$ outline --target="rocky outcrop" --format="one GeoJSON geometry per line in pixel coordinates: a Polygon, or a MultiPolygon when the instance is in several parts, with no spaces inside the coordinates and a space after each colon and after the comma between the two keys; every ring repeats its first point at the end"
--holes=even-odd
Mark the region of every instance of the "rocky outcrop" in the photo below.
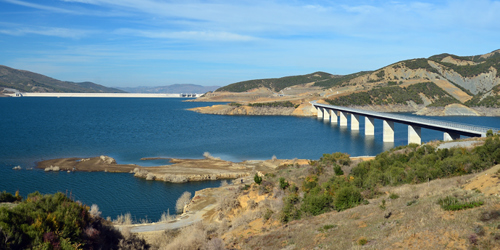
{"type": "Polygon", "coordinates": [[[101,162],[105,164],[116,164],[116,160],[114,158],[107,156],[101,155],[100,158],[101,162]]]}
{"type": "Polygon", "coordinates": [[[56,172],[60,171],[60,167],[58,166],[52,166],[51,164],[51,166],[44,169],[45,172],[49,172],[52,171],[56,172]]]}
{"type": "Polygon", "coordinates": [[[428,61],[430,65],[438,71],[443,76],[448,80],[468,90],[473,94],[477,94],[481,92],[486,92],[492,89],[496,85],[500,84],[500,78],[496,77],[497,73],[496,69],[492,67],[489,72],[482,73],[474,77],[464,77],[459,74],[453,70],[445,68],[439,64],[432,61],[428,61]]]}
{"type": "Polygon", "coordinates": [[[281,115],[286,116],[290,115],[294,112],[295,108],[291,107],[261,107],[241,106],[219,105],[213,105],[215,106],[193,108],[189,110],[205,114],[228,115],[281,115]]]}

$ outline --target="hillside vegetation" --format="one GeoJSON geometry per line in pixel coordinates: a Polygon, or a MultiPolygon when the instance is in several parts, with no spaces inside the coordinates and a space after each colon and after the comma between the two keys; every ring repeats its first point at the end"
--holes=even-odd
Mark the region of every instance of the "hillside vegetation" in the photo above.
{"type": "Polygon", "coordinates": [[[90,82],[85,82],[77,83],[57,80],[46,76],[28,71],[15,69],[0,65],[0,87],[11,88],[16,89],[22,92],[52,92],[87,93],[123,93],[124,91],[118,89],[110,88],[90,82]]]}
{"type": "Polygon", "coordinates": [[[61,193],[43,195],[37,192],[31,194],[24,200],[17,193],[15,197],[3,191],[0,201],[17,202],[14,206],[0,206],[0,249],[148,249],[148,244],[136,237],[126,238],[100,217],[100,212],[97,206],[88,207],[72,200],[61,193]]]}
{"type": "MultiPolygon", "coordinates": [[[[500,245],[500,209],[498,197],[485,195],[479,190],[464,190],[462,185],[469,182],[470,174],[487,170],[500,162],[500,137],[491,135],[488,139],[478,142],[484,144],[473,148],[463,148],[439,149],[434,146],[413,144],[392,149],[377,156],[373,160],[361,161],[342,153],[325,154],[319,159],[302,165],[294,164],[282,165],[275,171],[253,176],[251,185],[238,182],[220,188],[226,192],[217,199],[217,206],[211,214],[213,220],[178,230],[168,230],[162,233],[152,246],[162,249],[261,249],[347,249],[365,246],[371,249],[439,249],[448,248],[471,249],[497,249],[500,245]]],[[[500,169],[497,164],[493,172],[487,172],[484,176],[491,176],[493,183],[500,177],[500,169]]]]}
{"type": "Polygon", "coordinates": [[[236,92],[243,92],[257,88],[265,87],[277,92],[282,90],[288,87],[303,84],[330,79],[336,76],[323,72],[316,72],[314,73],[305,75],[291,76],[279,78],[262,79],[245,81],[241,82],[234,83],[220,88],[215,91],[218,92],[223,91],[236,92]]]}
{"type": "Polygon", "coordinates": [[[436,101],[430,106],[445,106],[452,103],[456,103],[460,102],[435,84],[431,82],[425,82],[403,87],[395,86],[376,88],[365,92],[361,92],[339,97],[335,99],[327,99],[326,101],[333,105],[341,106],[358,105],[356,106],[373,105],[402,104],[407,104],[411,101],[417,104],[423,104],[423,101],[420,95],[424,94],[428,99],[436,101]]]}

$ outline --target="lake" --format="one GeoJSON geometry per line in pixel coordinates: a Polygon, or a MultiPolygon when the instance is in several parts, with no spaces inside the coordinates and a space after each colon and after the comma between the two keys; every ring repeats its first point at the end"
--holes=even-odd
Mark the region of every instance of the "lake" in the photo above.
{"type": "MultiPolygon", "coordinates": [[[[375,155],[392,147],[407,144],[407,126],[395,123],[395,143],[382,143],[382,121],[375,119],[375,137],[364,137],[364,118],[361,122],[359,132],[351,132],[349,128],[340,128],[312,117],[266,116],[224,116],[201,114],[185,110],[189,108],[216,104],[206,103],[182,102],[186,99],[168,98],[32,98],[0,98],[0,189],[13,193],[17,190],[24,196],[37,190],[43,193],[63,192],[86,204],[98,204],[105,217],[112,217],[129,212],[137,219],[158,220],[164,211],[174,211],[175,202],[184,191],[194,192],[203,188],[219,186],[221,181],[175,184],[134,178],[132,174],[104,173],[46,173],[40,170],[25,170],[42,160],[67,157],[90,157],[105,155],[113,157],[121,164],[135,164],[146,166],[168,164],[167,160],[141,161],[143,157],[201,158],[204,151],[226,160],[237,161],[258,159],[283,158],[317,159],[325,153],[344,152],[354,156],[375,155]],[[22,166],[22,170],[11,170],[16,165],[22,166]]],[[[429,117],[431,118],[485,126],[499,127],[500,117],[429,117]]],[[[422,129],[422,142],[441,139],[443,135],[439,132],[422,129]]]]}

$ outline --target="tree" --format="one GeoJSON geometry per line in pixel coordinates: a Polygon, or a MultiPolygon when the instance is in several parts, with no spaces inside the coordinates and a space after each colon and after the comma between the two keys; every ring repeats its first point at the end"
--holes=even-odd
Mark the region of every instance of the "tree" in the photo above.
{"type": "Polygon", "coordinates": [[[177,201],[176,204],[176,209],[177,213],[182,213],[184,210],[185,205],[187,205],[191,200],[191,193],[187,191],[185,191],[180,197],[177,201]]]}

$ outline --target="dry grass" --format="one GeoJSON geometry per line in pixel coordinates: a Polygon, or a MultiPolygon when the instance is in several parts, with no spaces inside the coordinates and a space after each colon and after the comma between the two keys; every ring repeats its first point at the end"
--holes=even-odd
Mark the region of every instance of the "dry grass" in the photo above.
{"type": "Polygon", "coordinates": [[[116,220],[113,221],[114,224],[121,225],[129,225],[133,224],[133,222],[132,217],[130,213],[126,213],[125,215],[118,215],[116,220]]]}
{"type": "Polygon", "coordinates": [[[499,247],[499,241],[495,241],[496,234],[500,240],[500,230],[496,228],[500,223],[500,217],[484,216],[485,211],[500,211],[499,198],[492,196],[485,196],[472,191],[465,191],[459,187],[472,176],[462,176],[452,178],[433,181],[416,185],[405,185],[398,187],[385,187],[381,189],[385,194],[369,201],[369,205],[363,205],[341,212],[332,212],[291,222],[264,233],[247,238],[232,238],[230,243],[245,249],[276,249],[288,247],[298,249],[348,249],[368,248],[373,249],[424,249],[463,248],[474,247],[469,240],[470,235],[475,233],[474,228],[478,225],[483,225],[487,233],[483,236],[479,236],[475,246],[484,249],[499,247]],[[461,196],[479,196],[486,204],[478,208],[452,212],[445,211],[437,204],[437,200],[448,195],[461,196]],[[358,242],[362,237],[366,237],[366,244],[362,248],[358,242]],[[379,206],[384,198],[386,202],[386,210],[381,210],[379,206]],[[401,196],[397,199],[389,199],[390,192],[401,196]],[[329,225],[337,225],[328,230],[323,229],[329,225]],[[479,219],[484,217],[491,218],[484,222],[479,219]],[[408,205],[409,201],[417,201],[408,205]]]}
{"type": "Polygon", "coordinates": [[[169,209],[168,208],[167,212],[163,212],[159,221],[158,222],[158,223],[163,222],[168,222],[172,221],[176,219],[176,216],[174,215],[170,215],[169,209]]]}

